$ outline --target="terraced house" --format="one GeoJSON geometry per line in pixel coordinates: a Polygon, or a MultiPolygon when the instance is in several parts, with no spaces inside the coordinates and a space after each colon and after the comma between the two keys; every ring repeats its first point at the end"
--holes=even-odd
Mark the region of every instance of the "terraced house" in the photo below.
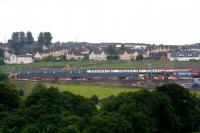
{"type": "Polygon", "coordinates": [[[68,53],[67,51],[66,58],[68,60],[80,60],[84,59],[84,55],[82,54],[77,50],[72,49],[72,51],[71,49],[68,53]]]}
{"type": "Polygon", "coordinates": [[[106,52],[102,51],[94,50],[89,54],[89,59],[92,60],[107,60],[107,56],[106,52]]]}
{"type": "Polygon", "coordinates": [[[196,60],[200,60],[200,52],[196,51],[174,51],[168,54],[168,56],[169,60],[172,61],[185,61],[196,60]]]}
{"type": "Polygon", "coordinates": [[[138,52],[136,51],[128,50],[124,50],[126,51],[121,51],[119,55],[119,59],[122,60],[128,61],[129,60],[136,60],[137,55],[138,57],[138,52]]]}

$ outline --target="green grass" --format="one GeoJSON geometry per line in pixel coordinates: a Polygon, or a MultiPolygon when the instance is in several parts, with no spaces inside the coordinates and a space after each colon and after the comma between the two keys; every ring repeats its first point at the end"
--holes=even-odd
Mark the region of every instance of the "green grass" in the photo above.
{"type": "Polygon", "coordinates": [[[134,61],[122,61],[118,60],[100,61],[85,60],[81,61],[65,61],[47,62],[36,62],[31,64],[13,65],[1,65],[0,68],[1,71],[7,73],[9,73],[14,70],[16,71],[21,70],[29,70],[43,68],[51,67],[52,68],[63,68],[68,65],[69,65],[74,69],[97,69],[116,68],[146,68],[149,66],[146,64],[151,64],[151,67],[200,67],[200,61],[189,61],[184,62],[172,61],[144,61],[140,62],[134,61]]]}
{"type": "MultiPolygon", "coordinates": [[[[117,95],[123,92],[137,91],[141,89],[142,88],[137,88],[125,86],[115,85],[109,85],[91,84],[87,83],[87,84],[82,83],[78,84],[62,84],[58,83],[54,84],[50,83],[43,83],[48,87],[57,87],[61,92],[66,91],[68,91],[74,94],[83,96],[89,98],[93,95],[96,95],[101,99],[108,97],[112,95],[117,95]]],[[[23,89],[25,93],[25,96],[27,96],[30,94],[31,94],[33,88],[36,84],[36,82],[20,81],[11,81],[12,83],[16,85],[17,89],[23,89]]],[[[200,91],[191,91],[191,93],[193,93],[200,97],[200,91]]],[[[149,90],[153,90],[152,88],[149,90]]]]}
{"type": "Polygon", "coordinates": [[[115,86],[104,85],[106,86],[100,85],[54,85],[57,87],[62,91],[69,91],[75,94],[81,95],[85,97],[91,97],[92,95],[96,95],[101,99],[108,97],[111,95],[116,95],[122,92],[138,91],[137,90],[139,89],[127,88],[129,87],[115,86]]]}
{"type": "MultiPolygon", "coordinates": [[[[96,95],[101,99],[108,97],[112,95],[116,95],[123,92],[137,91],[140,89],[130,87],[115,85],[105,85],[87,84],[59,84],[45,83],[46,86],[51,87],[57,87],[61,92],[66,91],[68,91],[74,94],[83,96],[89,98],[93,95],[96,95]]],[[[29,82],[15,81],[11,83],[14,83],[17,87],[17,89],[23,89],[25,93],[25,96],[27,96],[31,93],[32,89],[36,83],[37,82],[29,82]]]]}

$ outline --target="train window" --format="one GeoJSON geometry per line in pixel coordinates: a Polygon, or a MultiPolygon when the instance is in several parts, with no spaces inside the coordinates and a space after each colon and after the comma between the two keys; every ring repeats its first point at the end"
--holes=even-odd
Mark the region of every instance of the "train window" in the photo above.
{"type": "Polygon", "coordinates": [[[111,72],[117,73],[119,71],[117,70],[111,70],[111,72]]]}

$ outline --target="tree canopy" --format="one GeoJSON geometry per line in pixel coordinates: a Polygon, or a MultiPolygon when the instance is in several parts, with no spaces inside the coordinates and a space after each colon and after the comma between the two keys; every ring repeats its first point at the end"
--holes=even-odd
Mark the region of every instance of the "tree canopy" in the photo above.
{"type": "Polygon", "coordinates": [[[153,91],[143,90],[135,92],[126,92],[122,93],[117,96],[111,96],[108,98],[99,101],[97,96],[93,95],[90,99],[77,95],[75,95],[69,92],[59,92],[58,88],[48,87],[40,83],[35,86],[32,92],[28,97],[21,99],[16,90],[15,86],[6,81],[1,83],[0,84],[0,132],[11,133],[81,133],[79,132],[86,133],[187,133],[200,130],[200,98],[192,94],[187,90],[180,86],[175,84],[165,85],[158,87],[153,91]],[[97,110],[96,105],[101,107],[97,110]]]}
{"type": "Polygon", "coordinates": [[[48,46],[53,42],[51,42],[53,38],[50,32],[40,32],[38,38],[38,44],[48,46]]]}
{"type": "Polygon", "coordinates": [[[48,46],[53,43],[51,42],[53,37],[52,36],[50,32],[40,32],[40,34],[39,34],[37,42],[35,44],[35,41],[31,31],[26,32],[26,33],[22,31],[18,32],[13,32],[11,36],[11,38],[8,42],[12,45],[11,46],[17,55],[18,54],[19,54],[27,52],[31,52],[35,50],[38,51],[36,50],[41,50],[43,44],[44,45],[48,46]]]}

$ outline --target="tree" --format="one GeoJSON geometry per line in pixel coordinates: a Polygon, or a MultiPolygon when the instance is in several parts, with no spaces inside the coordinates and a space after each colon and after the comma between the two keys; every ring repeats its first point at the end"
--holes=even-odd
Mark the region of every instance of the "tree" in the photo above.
{"type": "Polygon", "coordinates": [[[53,38],[50,32],[44,32],[44,45],[48,46],[53,42],[51,42],[53,38]]]}
{"type": "Polygon", "coordinates": [[[38,38],[38,44],[48,46],[53,42],[51,42],[53,38],[50,32],[40,32],[38,38]]]}
{"type": "Polygon", "coordinates": [[[111,55],[107,56],[107,59],[110,60],[118,60],[119,58],[119,56],[117,55],[111,55]]]}
{"type": "Polygon", "coordinates": [[[20,96],[24,96],[24,90],[22,89],[21,88],[18,92],[19,97],[20,96]]]}
{"type": "Polygon", "coordinates": [[[124,44],[122,44],[120,50],[127,50],[127,49],[124,44]]]}
{"type": "Polygon", "coordinates": [[[12,47],[15,51],[16,55],[17,53],[18,55],[24,46],[26,41],[25,33],[21,31],[22,32],[13,32],[11,38],[12,39],[8,42],[10,42],[12,47]]]}
{"type": "Polygon", "coordinates": [[[25,125],[23,132],[21,133],[40,133],[40,130],[37,126],[33,125],[27,125],[26,127],[25,125]]]}
{"type": "Polygon", "coordinates": [[[143,55],[142,54],[138,54],[136,58],[136,61],[142,61],[143,59],[143,55]]]}
{"type": "Polygon", "coordinates": [[[44,43],[44,36],[43,32],[40,32],[38,38],[38,43],[39,45],[43,45],[44,43]]]}
{"type": "Polygon", "coordinates": [[[30,45],[34,43],[34,39],[31,32],[29,30],[26,34],[26,42],[29,46],[30,45]]]}
{"type": "Polygon", "coordinates": [[[5,56],[4,57],[4,52],[0,47],[0,65],[4,65],[5,64],[4,60],[5,56]]]}
{"type": "Polygon", "coordinates": [[[67,133],[79,133],[79,129],[75,126],[74,125],[71,125],[67,126],[67,127],[65,131],[67,133]]]}
{"type": "Polygon", "coordinates": [[[174,133],[178,130],[175,130],[180,127],[180,121],[178,121],[178,117],[176,116],[175,111],[172,105],[171,100],[168,96],[162,93],[154,92],[143,90],[143,91],[124,93],[123,93],[116,97],[111,97],[103,102],[102,111],[105,112],[110,113],[119,112],[125,119],[126,120],[132,124],[133,132],[137,133],[146,132],[146,133],[155,132],[159,133],[160,132],[164,132],[162,133],[169,132],[174,133]]]}
{"type": "Polygon", "coordinates": [[[119,114],[103,115],[99,114],[99,115],[94,116],[91,121],[88,131],[85,132],[98,133],[130,133],[132,129],[131,128],[131,124],[127,121],[119,114]]]}
{"type": "Polygon", "coordinates": [[[114,46],[113,45],[109,45],[107,51],[109,54],[110,55],[117,55],[117,52],[114,46]]]}
{"type": "Polygon", "coordinates": [[[24,32],[22,31],[20,32],[19,33],[19,40],[22,46],[23,45],[24,46],[26,41],[26,37],[24,32]]]}
{"type": "Polygon", "coordinates": [[[15,87],[11,84],[10,84],[7,82],[4,82],[0,83],[0,104],[2,108],[0,110],[11,110],[19,107],[20,101],[20,99],[18,95],[17,90],[15,90],[15,87]]]}
{"type": "Polygon", "coordinates": [[[92,97],[90,99],[97,105],[99,103],[99,99],[97,95],[92,95],[92,97]]]}
{"type": "MultiPolygon", "coordinates": [[[[199,100],[187,90],[183,87],[179,85],[175,84],[167,84],[169,85],[165,85],[158,87],[157,88],[157,92],[160,92],[166,94],[171,99],[173,108],[175,109],[175,112],[179,119],[180,123],[176,130],[177,133],[179,132],[181,133],[186,132],[193,131],[195,127],[195,122],[194,121],[198,118],[194,115],[200,113],[199,110],[200,107],[198,102],[199,100]]],[[[196,125],[198,128],[199,126],[198,124],[198,126],[196,125]]]]}

